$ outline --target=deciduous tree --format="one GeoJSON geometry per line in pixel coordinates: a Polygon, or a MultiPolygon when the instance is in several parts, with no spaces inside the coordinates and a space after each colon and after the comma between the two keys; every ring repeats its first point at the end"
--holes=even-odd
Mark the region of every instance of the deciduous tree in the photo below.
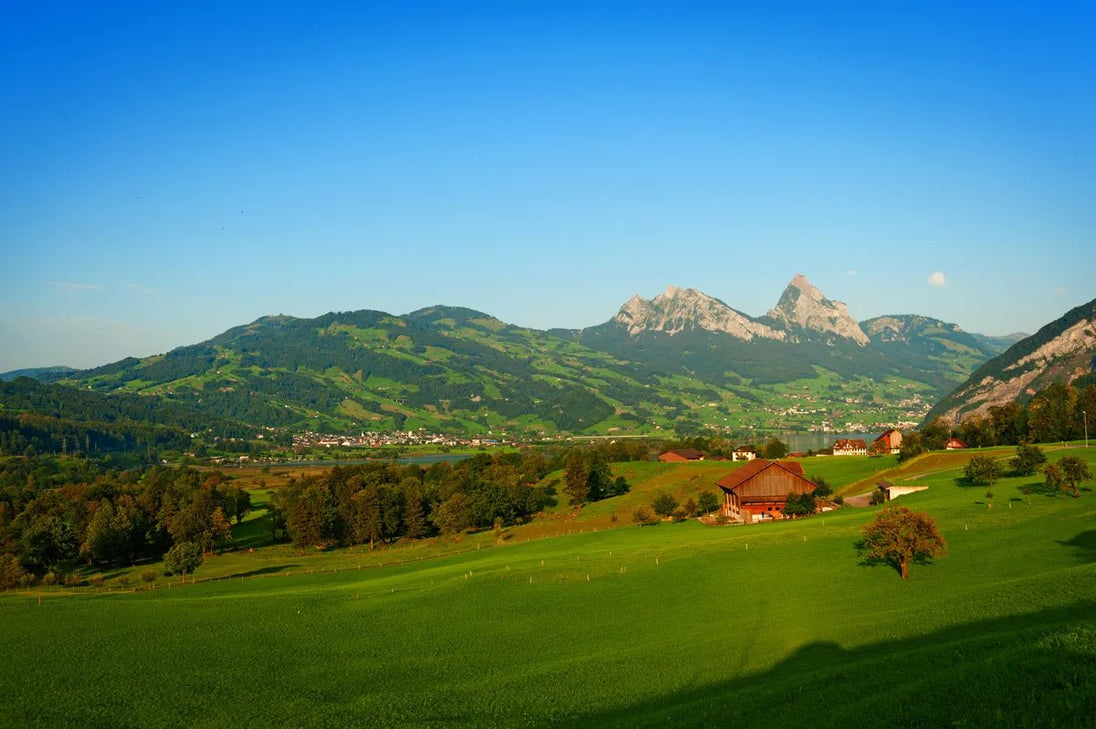
{"type": "MultiPolygon", "coordinates": [[[[994,496],[993,491],[994,483],[1004,474],[1001,464],[990,456],[976,456],[969,461],[964,470],[965,476],[968,480],[974,483],[987,483],[986,499],[991,500],[994,496]]],[[[987,507],[992,508],[992,501],[988,501],[987,507]]]]}
{"type": "Polygon", "coordinates": [[[195,542],[182,542],[172,547],[164,557],[164,575],[169,576],[176,574],[182,575],[184,583],[187,574],[193,574],[203,561],[203,554],[201,545],[195,542]]]}
{"type": "Polygon", "coordinates": [[[1067,487],[1072,493],[1073,497],[1079,497],[1079,484],[1084,481],[1092,479],[1092,475],[1085,461],[1075,456],[1069,456],[1061,459],[1058,463],[1058,467],[1061,473],[1061,482],[1063,487],[1067,487]]]}
{"type": "Polygon", "coordinates": [[[719,505],[719,499],[717,495],[710,491],[703,491],[698,495],[697,504],[699,511],[704,514],[708,514],[715,510],[719,505]]]}
{"type": "Polygon", "coordinates": [[[1046,457],[1042,450],[1036,445],[1025,443],[1020,443],[1016,449],[1016,457],[1010,460],[1010,466],[1014,474],[1020,476],[1029,476],[1035,474],[1046,461],[1046,457]]]}
{"type": "Polygon", "coordinates": [[[903,580],[909,579],[909,565],[911,561],[921,561],[946,554],[946,542],[936,527],[935,520],[925,513],[915,512],[906,507],[884,508],[877,518],[863,528],[863,538],[859,546],[861,554],[871,563],[886,563],[899,569],[903,580]]]}
{"type": "Polygon", "coordinates": [[[666,517],[672,515],[677,508],[678,503],[674,497],[667,492],[656,497],[651,505],[656,515],[666,517]]]}

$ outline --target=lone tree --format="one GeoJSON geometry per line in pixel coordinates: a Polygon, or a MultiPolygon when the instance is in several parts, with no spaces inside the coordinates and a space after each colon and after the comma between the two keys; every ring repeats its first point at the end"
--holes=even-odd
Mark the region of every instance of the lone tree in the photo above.
{"type": "Polygon", "coordinates": [[[1080,497],[1078,486],[1081,482],[1092,479],[1092,475],[1086,463],[1081,458],[1070,456],[1058,460],[1057,467],[1047,466],[1047,482],[1051,485],[1052,471],[1055,472],[1055,487],[1064,489],[1068,488],[1074,497],[1080,497]]]}
{"type": "Polygon", "coordinates": [[[1003,469],[997,461],[988,456],[976,456],[969,461],[964,470],[965,476],[970,482],[987,484],[986,496],[987,500],[987,508],[992,508],[993,488],[994,484],[1003,474],[1003,469]]]}
{"type": "Polygon", "coordinates": [[[1025,443],[1021,443],[1017,446],[1016,453],[1016,457],[1011,459],[1010,464],[1012,470],[1015,475],[1022,476],[1029,476],[1034,474],[1046,463],[1046,457],[1042,450],[1036,445],[1025,443]]]}
{"type": "Polygon", "coordinates": [[[706,515],[710,513],[719,507],[719,498],[715,493],[708,491],[704,491],[699,494],[697,501],[698,510],[706,515]]]}
{"type": "Polygon", "coordinates": [[[858,545],[861,553],[869,563],[882,563],[889,564],[899,569],[903,580],[909,580],[909,564],[911,560],[924,561],[931,557],[946,555],[946,543],[935,525],[935,520],[927,514],[911,511],[908,507],[884,508],[876,519],[864,527],[862,542],[858,545]]]}
{"type": "Polygon", "coordinates": [[[678,507],[678,502],[671,494],[663,493],[654,499],[652,506],[655,514],[664,517],[670,517],[678,507]]]}
{"type": "Polygon", "coordinates": [[[169,576],[176,574],[182,575],[184,584],[187,574],[192,574],[202,564],[203,558],[202,546],[195,542],[182,542],[173,546],[166,554],[164,558],[164,575],[169,576]]]}

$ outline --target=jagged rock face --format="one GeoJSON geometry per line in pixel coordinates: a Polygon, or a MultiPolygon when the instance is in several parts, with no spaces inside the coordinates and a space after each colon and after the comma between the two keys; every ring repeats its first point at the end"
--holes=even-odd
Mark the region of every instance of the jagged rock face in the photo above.
{"type": "Polygon", "coordinates": [[[943,416],[954,421],[960,412],[966,417],[973,415],[983,415],[993,406],[997,406],[1032,395],[1055,381],[1070,382],[1091,372],[1096,366],[1096,322],[1089,319],[1076,322],[1053,339],[1043,344],[1029,354],[1004,367],[999,375],[987,376],[968,386],[962,394],[965,401],[962,406],[951,407],[943,416]]]}
{"type": "Polygon", "coordinates": [[[863,347],[869,343],[869,339],[855,319],[850,316],[846,304],[828,299],[801,274],[797,274],[786,288],[777,305],[768,312],[768,316],[790,328],[798,328],[812,332],[834,335],[852,340],[863,347]]]}
{"type": "Polygon", "coordinates": [[[690,328],[696,328],[725,333],[743,340],[751,340],[755,338],[784,339],[785,333],[774,329],[730,307],[723,302],[694,289],[681,289],[671,285],[665,292],[650,300],[644,299],[636,295],[624,304],[613,320],[625,326],[633,336],[645,331],[656,331],[672,335],[690,328]]]}

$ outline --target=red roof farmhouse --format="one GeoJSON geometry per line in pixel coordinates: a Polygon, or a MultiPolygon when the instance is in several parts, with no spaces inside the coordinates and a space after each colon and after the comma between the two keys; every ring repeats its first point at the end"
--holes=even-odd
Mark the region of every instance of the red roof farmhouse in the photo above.
{"type": "Polygon", "coordinates": [[[862,439],[842,439],[835,442],[832,450],[834,456],[855,455],[866,455],[868,447],[866,442],[862,439]]]}
{"type": "Polygon", "coordinates": [[[794,462],[783,463],[758,458],[725,476],[716,483],[724,492],[725,502],[719,513],[729,518],[747,523],[760,521],[764,519],[783,519],[782,512],[790,496],[805,493],[813,493],[817,486],[805,478],[802,465],[794,462]]]}

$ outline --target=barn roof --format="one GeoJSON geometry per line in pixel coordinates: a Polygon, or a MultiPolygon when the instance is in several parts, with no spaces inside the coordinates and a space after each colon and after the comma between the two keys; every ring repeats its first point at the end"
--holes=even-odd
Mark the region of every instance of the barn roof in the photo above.
{"type": "Polygon", "coordinates": [[[687,460],[701,460],[704,458],[704,454],[698,450],[690,448],[685,448],[681,449],[675,449],[664,452],[662,455],[673,454],[678,456],[687,460]]]}
{"type": "Polygon", "coordinates": [[[782,463],[763,459],[755,459],[744,466],[730,473],[717,481],[716,485],[726,491],[733,491],[768,469],[773,467],[786,472],[797,479],[810,483],[813,489],[815,485],[804,478],[804,470],[802,464],[795,462],[782,463]]]}

